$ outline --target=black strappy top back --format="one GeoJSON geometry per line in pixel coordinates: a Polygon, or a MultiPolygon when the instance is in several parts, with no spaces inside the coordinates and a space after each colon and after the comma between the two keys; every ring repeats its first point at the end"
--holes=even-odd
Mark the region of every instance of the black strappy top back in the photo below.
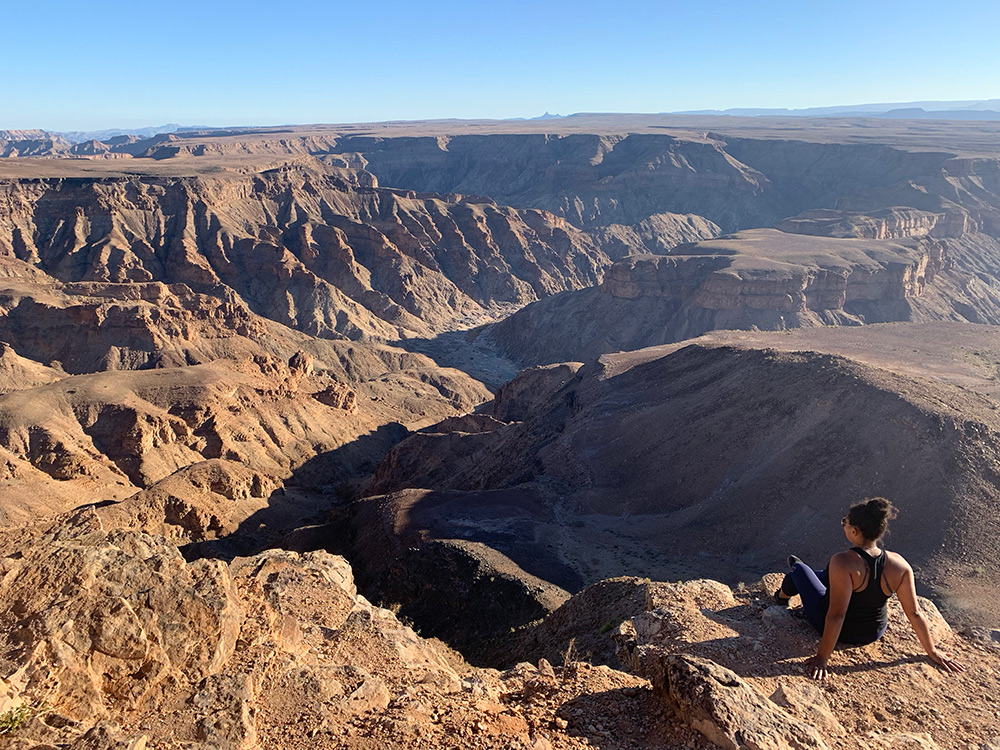
{"type": "Polygon", "coordinates": [[[887,602],[890,596],[885,594],[881,584],[886,558],[885,549],[877,557],[873,557],[858,546],[851,549],[858,553],[868,566],[867,584],[863,590],[853,592],[846,614],[839,641],[850,644],[865,644],[877,640],[885,630],[888,620],[887,602]]]}

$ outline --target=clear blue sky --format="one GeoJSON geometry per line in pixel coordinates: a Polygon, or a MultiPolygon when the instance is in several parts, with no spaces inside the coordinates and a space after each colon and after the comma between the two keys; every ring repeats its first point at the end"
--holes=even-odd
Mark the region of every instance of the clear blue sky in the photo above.
{"type": "Polygon", "coordinates": [[[175,123],[213,125],[343,122],[447,117],[500,118],[586,111],[653,112],[732,107],[802,107],[889,101],[1000,98],[999,0],[908,1],[636,0],[443,1],[191,1],[37,0],[7,3],[2,16],[4,73],[0,80],[0,128],[91,129],[175,123]]]}

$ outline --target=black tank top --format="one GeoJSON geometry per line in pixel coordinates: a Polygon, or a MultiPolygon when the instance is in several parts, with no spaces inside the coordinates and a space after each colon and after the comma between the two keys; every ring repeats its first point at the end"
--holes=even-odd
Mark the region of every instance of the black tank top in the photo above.
{"type": "Polygon", "coordinates": [[[868,566],[867,584],[864,589],[852,593],[839,639],[840,642],[851,644],[865,644],[877,640],[886,627],[888,620],[887,602],[890,597],[883,592],[881,581],[886,559],[886,553],[883,549],[878,557],[873,557],[858,546],[851,549],[858,553],[868,566]]]}

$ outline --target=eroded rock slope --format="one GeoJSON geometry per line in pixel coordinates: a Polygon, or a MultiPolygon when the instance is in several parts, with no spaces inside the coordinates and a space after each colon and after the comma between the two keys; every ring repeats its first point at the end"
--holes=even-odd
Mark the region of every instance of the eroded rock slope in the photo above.
{"type": "MultiPolygon", "coordinates": [[[[991,576],[997,515],[998,409],[989,363],[977,380],[960,373],[944,382],[949,357],[959,362],[997,341],[994,328],[960,343],[949,341],[949,327],[913,326],[906,337],[910,351],[955,346],[939,365],[905,376],[906,360],[888,354],[875,366],[860,358],[762,348],[761,342],[734,346],[725,341],[610,356],[578,370],[540,404],[520,412],[504,407],[517,421],[426,429],[395,447],[377,468],[370,494],[421,488],[422,496],[399,505],[385,504],[387,527],[401,534],[480,541],[501,550],[530,573],[573,590],[582,583],[624,573],[676,579],[701,572],[734,580],[798,550],[807,550],[820,566],[840,544],[839,521],[847,507],[863,496],[885,495],[902,509],[889,543],[919,567],[921,581],[939,588],[954,613],[998,622],[990,592],[997,583],[991,576]]],[[[854,340],[863,341],[867,331],[855,329],[854,340]]]]}
{"type": "Polygon", "coordinates": [[[631,350],[684,340],[718,329],[771,330],[828,325],[856,325],[896,321],[951,320],[1000,324],[1000,240],[978,232],[940,239],[909,226],[903,239],[869,239],[863,235],[892,235],[883,225],[867,223],[870,218],[838,214],[836,218],[789,220],[782,225],[796,232],[773,229],[746,230],[723,238],[679,246],[661,255],[635,255],[614,263],[599,286],[561,294],[533,303],[489,328],[483,340],[524,364],[544,364],[568,360],[587,361],[608,352],[631,350]],[[852,233],[848,236],[817,236],[820,231],[833,235],[852,233]]]}
{"type": "Polygon", "coordinates": [[[971,222],[970,228],[996,234],[1000,226],[1000,172],[996,158],[966,156],[942,143],[940,150],[895,148],[889,134],[883,143],[813,143],[807,128],[800,133],[802,140],[732,136],[724,131],[739,129],[739,124],[715,121],[717,132],[656,135],[648,132],[463,135],[428,137],[347,136],[338,141],[338,151],[360,153],[382,183],[422,190],[484,194],[511,205],[539,207],[562,216],[580,226],[633,225],[662,212],[702,215],[726,231],[771,225],[809,209],[840,209],[866,211],[898,206],[948,214],[971,222]]]}
{"type": "MultiPolygon", "coordinates": [[[[255,314],[237,295],[197,293],[184,283],[60,282],[21,260],[0,261],[0,331],[5,344],[0,357],[6,376],[0,401],[0,445],[4,523],[62,511],[84,503],[121,500],[197,463],[214,460],[240,490],[225,490],[219,507],[206,497],[204,510],[214,521],[182,521],[197,492],[148,521],[152,528],[190,525],[188,542],[227,535],[256,511],[269,506],[269,498],[296,473],[302,486],[330,488],[368,472],[384,451],[407,431],[403,427],[465,411],[489,397],[484,387],[461,372],[438,367],[426,357],[379,344],[316,339],[255,314]]],[[[293,528],[303,519],[283,519],[293,528]]],[[[225,487],[228,479],[207,484],[225,487]]]]}
{"type": "Polygon", "coordinates": [[[484,199],[432,196],[375,187],[370,173],[314,163],[309,167],[287,167],[257,174],[191,178],[126,177],[5,181],[0,187],[0,253],[30,263],[62,282],[183,283],[200,292],[219,294],[219,289],[232,290],[257,313],[313,335],[337,338],[396,338],[457,327],[460,320],[483,322],[503,310],[564,289],[584,287],[598,281],[609,260],[591,239],[555,216],[536,210],[513,210],[484,199]]]}
{"type": "Polygon", "coordinates": [[[0,133],[0,154],[16,157],[0,193],[0,712],[24,707],[29,721],[2,741],[18,749],[429,747],[533,748],[788,747],[991,747],[997,659],[988,629],[963,640],[935,617],[937,636],[975,668],[949,685],[949,704],[930,698],[942,677],[921,662],[896,610],[885,642],[838,658],[844,689],[808,690],[798,663],[816,644],[795,616],[762,607],[773,580],[752,593],[711,582],[604,581],[569,600],[569,592],[612,575],[749,580],[796,551],[819,565],[840,543],[836,521],[861,495],[886,494],[903,510],[888,544],[906,555],[955,621],[997,624],[998,337],[994,329],[923,325],[818,345],[772,346],[758,333],[594,360],[600,352],[678,339],[718,327],[775,327],[919,319],[998,322],[998,172],[995,159],[879,144],[810,143],[704,133],[384,137],[268,130],[67,144],[37,132],[0,133]],[[557,363],[527,371],[490,397],[481,382],[388,343],[476,326],[555,293],[511,319],[507,349],[527,361],[557,363]],[[532,660],[503,673],[473,667],[443,643],[418,636],[400,618],[458,645],[477,663],[532,660]],[[614,665],[609,638],[616,631],[630,674],[574,661],[576,644],[594,661],[614,665]],[[32,157],[58,153],[88,160],[30,177],[32,157]],[[401,616],[359,597],[354,575],[366,591],[401,616]],[[372,471],[367,498],[345,507],[372,471]],[[874,707],[855,695],[898,697],[874,707]],[[708,242],[707,236],[779,223],[708,242]],[[355,566],[322,550],[349,550],[355,566]]]}

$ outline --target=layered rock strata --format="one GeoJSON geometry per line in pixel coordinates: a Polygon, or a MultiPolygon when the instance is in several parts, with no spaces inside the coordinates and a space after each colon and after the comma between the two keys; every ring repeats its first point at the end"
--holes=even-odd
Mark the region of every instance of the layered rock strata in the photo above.
{"type": "Polygon", "coordinates": [[[946,148],[911,150],[873,143],[810,143],[808,130],[800,140],[768,137],[752,138],[705,131],[681,135],[629,132],[610,134],[511,134],[422,137],[345,136],[336,144],[339,152],[357,151],[383,183],[424,190],[486,194],[506,204],[544,208],[582,226],[635,225],[658,213],[698,214],[728,231],[772,225],[786,217],[817,208],[867,212],[898,206],[963,216],[969,231],[1000,232],[1000,168],[995,158],[958,156],[946,148]]]}
{"type": "Polygon", "coordinates": [[[772,230],[747,230],[725,238],[680,246],[661,256],[632,256],[614,264],[598,287],[554,296],[528,306],[488,330],[483,340],[524,364],[543,364],[564,360],[587,360],[611,351],[624,351],[683,340],[717,329],[782,329],[805,326],[932,320],[966,320],[972,322],[1000,323],[1000,278],[990,269],[1000,258],[1000,242],[981,233],[943,240],[929,237],[898,240],[817,237],[772,230]]]}
{"type": "Polygon", "coordinates": [[[937,213],[902,207],[892,207],[865,213],[841,211],[829,209],[815,209],[787,218],[776,224],[776,228],[789,233],[828,237],[864,238],[884,240],[914,237],[958,237],[975,229],[964,212],[937,213]]]}
{"type": "MultiPolygon", "coordinates": [[[[86,282],[60,283],[23,261],[0,258],[0,364],[6,376],[0,397],[0,467],[3,523],[13,523],[91,502],[122,500],[205,461],[220,461],[227,466],[207,487],[225,486],[234,470],[247,493],[185,491],[174,487],[171,500],[145,498],[131,505],[142,518],[137,527],[165,534],[164,525],[174,529],[177,542],[196,542],[228,535],[264,507],[285,481],[328,488],[370,471],[380,456],[412,426],[466,411],[489,398],[485,387],[458,371],[438,367],[427,357],[378,344],[315,339],[257,315],[232,291],[220,297],[193,291],[186,284],[86,282]]],[[[279,512],[284,529],[300,525],[301,520],[279,512]]],[[[302,505],[298,510],[311,516],[317,510],[302,505]]]]}
{"type": "Polygon", "coordinates": [[[0,254],[27,262],[65,283],[93,282],[186,284],[198,292],[223,296],[230,289],[258,313],[316,336],[340,338],[395,338],[447,329],[464,320],[482,323],[503,310],[564,289],[586,286],[598,281],[609,260],[589,238],[560,219],[537,210],[517,211],[481,199],[449,198],[376,188],[368,173],[316,164],[312,169],[290,168],[253,175],[210,178],[165,178],[143,177],[67,180],[8,181],[0,185],[0,254]]]}
{"type": "Polygon", "coordinates": [[[952,126],[948,131],[875,121],[809,122],[790,134],[787,122],[712,118],[581,116],[559,122],[510,124],[468,123],[452,127],[438,123],[369,127],[332,127],[252,129],[172,133],[140,141],[123,137],[73,145],[40,131],[0,133],[8,154],[138,157],[151,161],[308,155],[368,169],[384,184],[426,192],[486,195],[508,205],[543,209],[564,217],[579,226],[600,227],[620,225],[642,233],[641,224],[665,215],[673,222],[709,220],[726,231],[772,225],[786,217],[817,208],[869,213],[896,207],[948,214],[953,225],[996,235],[1000,206],[995,133],[972,126],[952,126]]]}
{"type": "Polygon", "coordinates": [[[770,230],[749,230],[730,237],[677,247],[666,256],[638,256],[614,266],[608,273],[603,290],[620,300],[654,296],[668,302],[677,300],[708,311],[757,310],[799,314],[849,311],[853,302],[890,302],[919,296],[949,264],[943,245],[931,242],[916,245],[880,244],[858,241],[805,241],[770,230]]]}

